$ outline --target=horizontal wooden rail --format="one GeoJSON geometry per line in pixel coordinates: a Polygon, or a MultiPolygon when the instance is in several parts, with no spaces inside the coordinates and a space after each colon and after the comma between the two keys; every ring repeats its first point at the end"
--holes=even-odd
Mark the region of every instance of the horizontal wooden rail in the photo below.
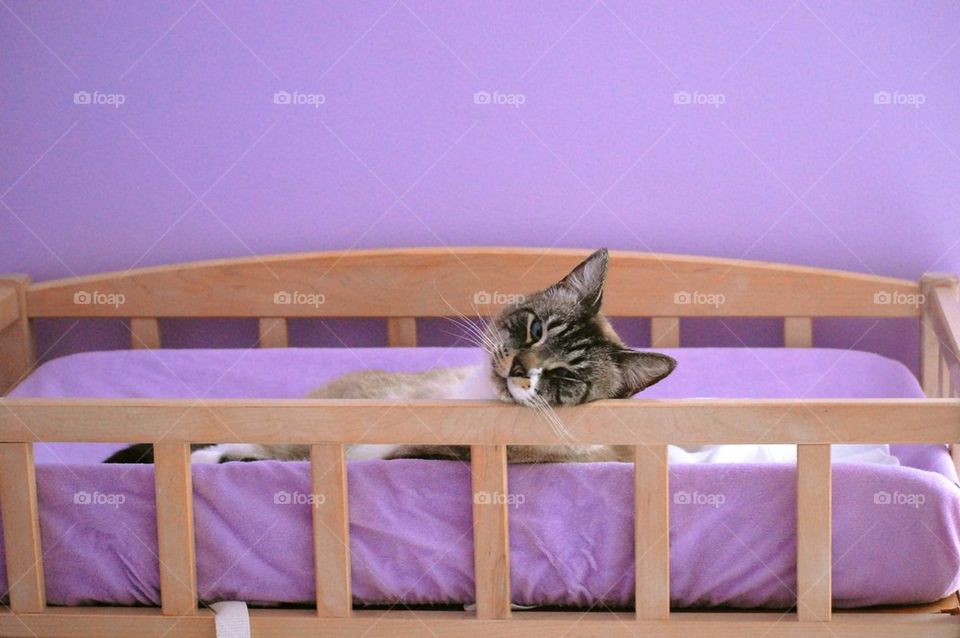
{"type": "MultiPolygon", "coordinates": [[[[419,317],[487,314],[507,295],[525,294],[555,283],[588,253],[580,250],[529,248],[448,247],[307,253],[179,264],[46,282],[28,287],[27,306],[30,317],[419,317]]],[[[683,316],[753,316],[780,317],[855,316],[899,317],[920,315],[919,284],[915,281],[791,265],[691,256],[612,251],[604,297],[606,312],[612,316],[678,317],[683,316]]]]}
{"type": "MultiPolygon", "coordinates": [[[[838,613],[829,624],[796,622],[795,617],[780,612],[676,613],[668,620],[637,621],[628,613],[581,613],[534,611],[514,615],[510,621],[477,619],[471,614],[460,611],[357,610],[350,618],[337,619],[317,618],[313,609],[250,609],[252,635],[310,638],[318,635],[345,638],[359,636],[411,637],[433,632],[439,636],[500,636],[522,638],[537,636],[588,635],[621,638],[652,636],[668,638],[689,638],[693,636],[768,638],[783,636],[794,638],[902,638],[906,636],[921,636],[925,638],[957,638],[958,617],[945,614],[838,613]]],[[[20,638],[53,638],[68,635],[87,638],[128,638],[132,636],[167,636],[181,638],[208,638],[213,635],[214,614],[206,609],[186,617],[169,617],[147,608],[51,608],[39,615],[17,615],[0,610],[0,636],[20,638]]]]}
{"type": "MultiPolygon", "coordinates": [[[[385,401],[286,399],[265,400],[221,399],[198,402],[187,399],[66,399],[0,398],[0,443],[33,441],[86,442],[124,442],[162,438],[168,442],[331,443],[399,443],[433,445],[561,445],[567,442],[535,411],[493,401],[399,402],[385,401]]],[[[602,401],[578,407],[557,409],[570,434],[579,442],[611,445],[807,443],[940,443],[960,441],[960,399],[673,399],[661,400],[602,401]]]]}

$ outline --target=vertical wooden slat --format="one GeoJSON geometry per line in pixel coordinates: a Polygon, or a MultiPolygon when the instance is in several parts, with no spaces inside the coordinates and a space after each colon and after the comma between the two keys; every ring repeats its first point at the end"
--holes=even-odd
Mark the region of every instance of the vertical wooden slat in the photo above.
{"type": "Polygon", "coordinates": [[[131,346],[134,349],[157,349],[161,347],[159,324],[158,318],[130,318],[131,346]]]}
{"type": "Polygon", "coordinates": [[[29,374],[35,363],[35,354],[33,337],[26,307],[26,290],[30,280],[26,275],[2,275],[0,279],[0,290],[15,295],[17,320],[0,331],[0,396],[5,395],[24,378],[29,374]]]}
{"type": "Polygon", "coordinates": [[[284,318],[259,318],[259,347],[266,348],[283,348],[288,347],[288,333],[287,320],[284,318]]]}
{"type": "Polygon", "coordinates": [[[510,574],[506,445],[490,446],[471,446],[471,453],[475,582],[477,617],[481,619],[505,619],[511,617],[511,591],[510,574]]]}
{"type": "Polygon", "coordinates": [[[651,320],[651,347],[674,348],[680,347],[680,322],[679,317],[653,317],[651,320]]]}
{"type": "Polygon", "coordinates": [[[15,612],[42,612],[45,608],[45,594],[33,449],[31,443],[0,443],[0,511],[2,511],[4,542],[10,608],[15,612]]]}
{"type": "Polygon", "coordinates": [[[352,599],[346,466],[343,445],[311,445],[311,493],[317,613],[320,617],[341,618],[350,616],[352,609],[352,599]]]}
{"type": "Polygon", "coordinates": [[[813,343],[813,320],[809,317],[784,317],[784,345],[789,348],[812,347],[813,343]]]}
{"type": "Polygon", "coordinates": [[[927,397],[937,397],[940,389],[939,380],[939,344],[934,330],[931,324],[932,319],[925,313],[921,318],[920,334],[921,360],[920,372],[922,388],[927,397]]]}
{"type": "Polygon", "coordinates": [[[387,327],[388,345],[391,347],[415,347],[417,344],[417,329],[416,318],[412,317],[391,317],[387,319],[387,327]]]}
{"type": "Polygon", "coordinates": [[[161,443],[154,444],[156,501],[162,612],[166,615],[182,615],[197,612],[197,586],[193,510],[192,480],[190,466],[190,448],[187,443],[161,443]]]}
{"type": "Polygon", "coordinates": [[[955,298],[959,289],[957,275],[952,273],[931,272],[923,275],[920,280],[921,291],[925,298],[925,304],[921,307],[920,324],[920,368],[922,388],[928,397],[945,396],[940,394],[941,389],[940,378],[940,344],[932,325],[933,317],[930,311],[930,304],[935,290],[944,287],[951,289],[955,298]]]}
{"type": "Polygon", "coordinates": [[[950,370],[947,361],[941,352],[938,356],[938,373],[937,377],[938,381],[938,392],[937,396],[946,398],[952,395],[951,379],[950,370]]]}
{"type": "Polygon", "coordinates": [[[667,445],[636,446],[634,453],[635,468],[634,485],[635,495],[636,615],[639,620],[667,620],[670,615],[669,505],[669,489],[667,445]]]}
{"type": "Polygon", "coordinates": [[[830,445],[825,444],[799,444],[797,451],[797,606],[800,621],[827,621],[831,619],[832,601],[832,493],[830,445]]]}

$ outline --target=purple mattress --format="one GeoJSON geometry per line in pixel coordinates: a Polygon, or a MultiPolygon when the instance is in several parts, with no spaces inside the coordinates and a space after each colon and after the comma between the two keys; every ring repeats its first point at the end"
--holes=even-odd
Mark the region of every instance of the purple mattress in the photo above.
{"type": "MultiPolygon", "coordinates": [[[[835,464],[833,500],[833,596],[838,607],[925,602],[942,598],[960,586],[960,488],[946,446],[891,446],[901,465],[835,464]]],[[[671,466],[671,597],[675,606],[789,607],[795,602],[795,468],[790,464],[691,464],[671,466]]],[[[36,459],[47,596],[51,604],[159,604],[159,584],[152,466],[99,465],[99,461],[121,445],[107,444],[37,444],[36,459]]],[[[352,461],[348,468],[353,591],[357,603],[459,604],[473,602],[472,509],[469,467],[456,461],[352,461]]],[[[626,463],[511,466],[509,475],[513,600],[520,605],[629,606],[634,585],[632,467],[626,463]]],[[[73,355],[45,363],[12,394],[22,397],[297,397],[334,375],[361,368],[408,370],[476,362],[479,355],[474,349],[304,349],[115,351],[73,355]]],[[[308,464],[262,462],[194,466],[194,486],[199,588],[204,601],[243,600],[256,603],[309,602],[314,599],[308,464]]],[[[918,397],[923,394],[904,366],[873,354],[823,349],[689,349],[667,351],[680,362],[676,372],[642,397],[918,397]]],[[[0,568],[0,592],[7,592],[6,570],[0,568]]]]}

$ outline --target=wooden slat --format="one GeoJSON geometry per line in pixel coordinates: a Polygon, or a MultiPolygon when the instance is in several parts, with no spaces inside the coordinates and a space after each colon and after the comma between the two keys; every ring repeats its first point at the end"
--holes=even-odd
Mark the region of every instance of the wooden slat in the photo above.
{"type": "Polygon", "coordinates": [[[831,455],[830,445],[798,445],[797,472],[797,605],[799,621],[827,621],[831,619],[832,597],[832,504],[831,455]]]}
{"type": "Polygon", "coordinates": [[[20,306],[16,289],[11,286],[6,287],[0,287],[0,331],[2,331],[11,325],[20,318],[20,306]]]}
{"type": "Polygon", "coordinates": [[[161,347],[161,342],[159,324],[158,318],[139,318],[135,317],[130,319],[131,345],[132,349],[157,349],[161,347]]]}
{"type": "Polygon", "coordinates": [[[651,347],[658,348],[675,348],[680,347],[680,323],[678,317],[653,317],[651,320],[651,347]]]}
{"type": "Polygon", "coordinates": [[[813,343],[813,322],[811,317],[784,317],[784,343],[785,347],[793,348],[812,347],[813,343]]]}
{"type": "Polygon", "coordinates": [[[511,598],[508,511],[508,496],[506,446],[472,446],[471,451],[472,485],[473,493],[473,525],[475,582],[477,617],[481,619],[505,619],[511,617],[511,598]]]}
{"type": "MultiPolygon", "coordinates": [[[[158,267],[41,283],[30,287],[27,306],[31,317],[109,316],[164,317],[276,317],[278,296],[285,292],[284,317],[412,317],[473,315],[478,288],[508,295],[530,293],[555,283],[588,254],[580,250],[528,248],[441,247],[299,254],[224,260],[158,267]],[[108,295],[122,295],[122,303],[74,304],[74,293],[92,291],[108,295]],[[277,282],[291,282],[280,288],[277,282]]],[[[611,316],[758,316],[919,316],[919,307],[909,301],[920,293],[918,282],[856,273],[768,263],[700,257],[612,251],[604,298],[605,312],[611,316]]]]}
{"type": "Polygon", "coordinates": [[[635,451],[635,539],[636,615],[639,620],[664,620],[670,618],[669,508],[669,484],[666,445],[651,446],[636,446],[635,451]]]}
{"type": "Polygon", "coordinates": [[[26,296],[29,280],[26,275],[2,275],[0,279],[0,294],[3,298],[0,302],[0,354],[0,396],[7,394],[30,373],[35,363],[34,343],[26,306],[26,296]]]}
{"type": "Polygon", "coordinates": [[[352,606],[346,464],[343,445],[311,445],[312,514],[317,614],[325,618],[344,618],[351,614],[352,606]]]}
{"type": "Polygon", "coordinates": [[[42,612],[45,608],[45,593],[33,448],[31,443],[0,443],[0,510],[2,514],[4,545],[10,608],[16,612],[42,612]]]}
{"type": "Polygon", "coordinates": [[[958,304],[958,291],[960,287],[957,275],[949,273],[927,273],[919,280],[924,299],[921,317],[921,382],[926,396],[940,396],[940,373],[939,369],[941,350],[945,348],[955,361],[960,351],[960,304],[958,304]]]}
{"type": "Polygon", "coordinates": [[[941,351],[941,353],[938,359],[938,397],[951,397],[953,393],[952,390],[950,369],[946,360],[941,351]]]}
{"type": "Polygon", "coordinates": [[[288,347],[288,331],[287,320],[284,318],[259,318],[259,347],[266,348],[283,348],[288,347]]]}
{"type": "MultiPolygon", "coordinates": [[[[0,442],[48,441],[69,442],[119,442],[153,440],[162,435],[166,441],[227,443],[231,442],[312,444],[320,440],[330,443],[397,443],[431,445],[561,445],[569,441],[533,411],[491,401],[398,402],[390,401],[286,399],[207,399],[201,404],[189,399],[146,399],[0,398],[0,442]]],[[[582,444],[648,445],[756,444],[758,423],[765,424],[764,443],[882,443],[915,444],[960,441],[960,399],[705,399],[607,400],[570,408],[560,408],[568,434],[582,444]]]]}
{"type": "Polygon", "coordinates": [[[190,447],[181,443],[160,442],[154,445],[157,519],[162,611],[168,615],[181,615],[195,613],[197,609],[197,586],[193,510],[192,482],[190,468],[190,447]]]}
{"type": "Polygon", "coordinates": [[[921,361],[920,366],[920,378],[923,390],[927,397],[937,397],[939,392],[939,344],[935,330],[932,324],[933,320],[927,313],[921,317],[920,336],[921,361]]]}
{"type": "MultiPolygon", "coordinates": [[[[311,638],[322,635],[337,638],[369,637],[412,638],[427,635],[489,638],[493,637],[528,638],[543,636],[583,635],[622,638],[653,636],[668,638],[688,638],[702,636],[714,638],[900,638],[916,636],[926,638],[957,638],[957,616],[937,613],[884,613],[838,612],[829,625],[796,622],[795,617],[778,611],[722,612],[694,612],[673,614],[669,621],[637,621],[628,613],[595,612],[531,611],[516,615],[510,622],[477,619],[461,611],[405,610],[358,610],[348,619],[322,619],[309,609],[253,609],[249,610],[253,636],[282,636],[286,638],[311,638]]],[[[194,615],[182,617],[164,616],[151,608],[69,607],[52,607],[42,614],[16,615],[0,609],[0,635],[15,638],[129,638],[133,636],[165,636],[181,638],[211,638],[214,630],[214,614],[205,608],[194,615]]]]}
{"type": "Polygon", "coordinates": [[[416,318],[410,317],[389,317],[387,321],[388,346],[392,347],[415,347],[417,344],[417,327],[416,318]]]}

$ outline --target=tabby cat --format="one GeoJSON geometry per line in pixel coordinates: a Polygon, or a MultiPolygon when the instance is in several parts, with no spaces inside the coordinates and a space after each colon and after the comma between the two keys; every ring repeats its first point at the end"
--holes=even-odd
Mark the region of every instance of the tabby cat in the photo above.
{"type": "MultiPolygon", "coordinates": [[[[664,354],[628,350],[600,311],[608,260],[606,248],[590,255],[558,283],[507,306],[484,328],[476,328],[474,335],[486,353],[486,363],[474,367],[438,368],[420,372],[357,371],[334,379],[309,394],[310,398],[406,400],[497,399],[539,410],[561,436],[568,436],[553,407],[576,405],[601,399],[628,398],[672,373],[677,361],[664,354]]],[[[545,462],[626,460],[616,446],[570,444],[549,446],[521,446],[507,448],[510,462],[545,462]]],[[[227,444],[201,448],[192,453],[193,462],[218,462],[267,459],[308,460],[310,446],[227,444]]],[[[348,458],[468,458],[468,447],[356,445],[348,449],[348,458]]],[[[132,447],[107,460],[122,462],[132,456],[152,457],[145,445],[132,447]]]]}

